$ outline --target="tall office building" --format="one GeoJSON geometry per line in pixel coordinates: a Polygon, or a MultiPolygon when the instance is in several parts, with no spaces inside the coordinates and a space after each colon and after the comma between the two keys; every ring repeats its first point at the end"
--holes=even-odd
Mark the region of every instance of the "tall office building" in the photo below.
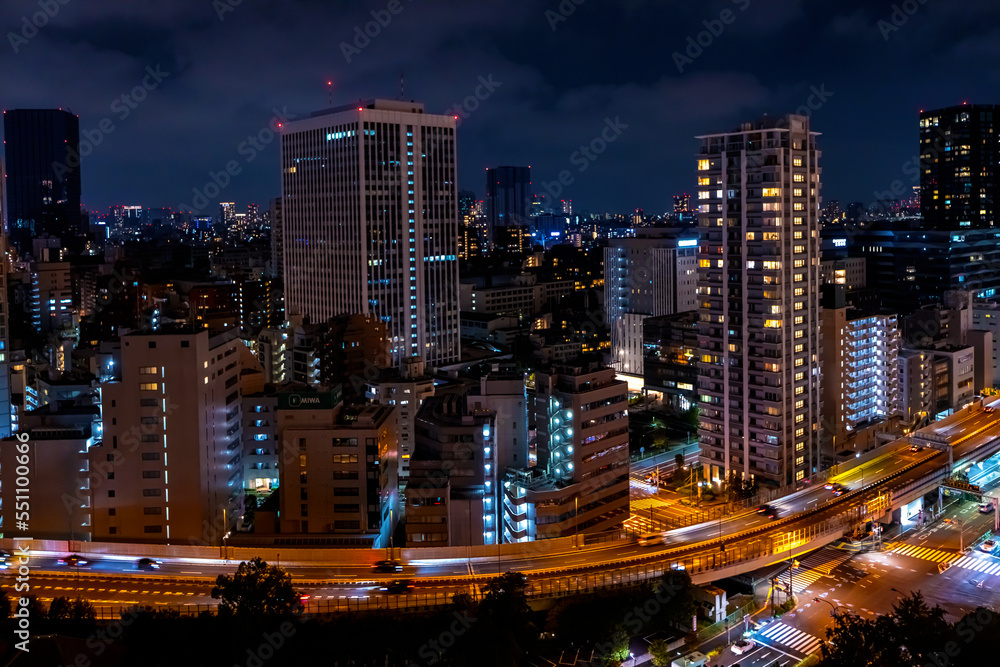
{"type": "Polygon", "coordinates": [[[972,228],[1000,227],[1000,137],[1000,105],[970,105],[966,104],[937,110],[920,112],[920,162],[921,176],[920,209],[926,225],[933,228],[949,230],[972,228]]]}
{"type": "Polygon", "coordinates": [[[636,229],[636,237],[613,239],[604,250],[604,278],[606,319],[611,333],[611,364],[621,374],[643,376],[643,322],[646,317],[673,314],[698,308],[697,290],[698,242],[697,233],[651,228],[636,229]]]}
{"type": "Polygon", "coordinates": [[[344,313],[374,314],[385,322],[393,364],[419,354],[433,367],[459,359],[459,330],[455,118],[425,113],[421,103],[378,100],[326,110],[282,127],[282,210],[286,312],[310,316],[316,322],[344,313]]]}
{"type": "Polygon", "coordinates": [[[699,224],[702,233],[699,260],[700,320],[699,324],[701,429],[702,460],[711,479],[732,473],[778,486],[809,477],[819,467],[818,448],[820,423],[819,304],[820,264],[818,211],[820,200],[820,154],[807,117],[791,115],[781,118],[764,118],[727,133],[702,136],[697,164],[699,224]]]}
{"type": "Polygon", "coordinates": [[[501,166],[487,169],[485,198],[489,243],[495,247],[504,244],[509,251],[520,252],[524,249],[511,247],[513,242],[523,243],[524,234],[517,231],[527,229],[529,217],[529,209],[532,199],[530,173],[530,167],[501,166]]]}
{"type": "Polygon", "coordinates": [[[4,111],[4,131],[7,168],[6,190],[9,209],[7,213],[9,239],[21,253],[30,252],[32,239],[45,234],[59,237],[64,243],[84,231],[80,204],[81,196],[79,122],[78,117],[62,109],[18,109],[4,111]]]}

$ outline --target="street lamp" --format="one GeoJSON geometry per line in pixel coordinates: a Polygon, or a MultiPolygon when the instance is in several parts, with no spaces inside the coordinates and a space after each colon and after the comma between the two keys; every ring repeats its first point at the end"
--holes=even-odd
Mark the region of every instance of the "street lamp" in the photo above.
{"type": "Polygon", "coordinates": [[[822,602],[827,604],[831,606],[831,616],[836,618],[838,614],[839,605],[835,605],[831,602],[827,600],[822,598],[814,597],[813,600],[815,602],[822,602]]]}

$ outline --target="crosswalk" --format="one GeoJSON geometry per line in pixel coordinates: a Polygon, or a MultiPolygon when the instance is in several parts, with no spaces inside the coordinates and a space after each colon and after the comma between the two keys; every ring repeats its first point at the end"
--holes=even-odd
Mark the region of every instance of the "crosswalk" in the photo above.
{"type": "Polygon", "coordinates": [[[805,655],[809,655],[815,652],[824,641],[810,634],[797,629],[780,622],[775,622],[760,632],[760,636],[778,644],[788,647],[805,655]]]}
{"type": "Polygon", "coordinates": [[[952,563],[963,556],[958,553],[934,549],[901,543],[888,544],[890,552],[925,560],[942,563],[952,563]]]}
{"type": "Polygon", "coordinates": [[[837,566],[854,556],[853,552],[847,552],[829,547],[824,547],[801,561],[799,567],[792,570],[791,579],[795,593],[800,593],[806,590],[819,579],[830,574],[837,566]]]}
{"type": "Polygon", "coordinates": [[[995,575],[1000,574],[1000,562],[990,559],[973,557],[953,552],[933,549],[900,543],[890,546],[890,552],[929,561],[948,564],[952,566],[971,570],[988,575],[995,575]]]}
{"type": "Polygon", "coordinates": [[[992,560],[983,559],[966,556],[962,556],[959,560],[953,561],[952,566],[973,570],[988,575],[993,575],[1000,574],[1000,563],[992,560]]]}

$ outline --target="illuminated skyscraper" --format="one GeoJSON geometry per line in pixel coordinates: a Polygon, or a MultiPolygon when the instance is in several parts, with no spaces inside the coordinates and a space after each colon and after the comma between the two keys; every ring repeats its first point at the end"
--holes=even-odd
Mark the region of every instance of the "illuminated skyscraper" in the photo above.
{"type": "Polygon", "coordinates": [[[379,100],[322,111],[282,127],[282,207],[286,312],[310,316],[316,322],[341,314],[374,314],[384,321],[394,364],[410,357],[422,356],[431,367],[459,359],[458,241],[455,117],[425,113],[423,103],[379,100]]]}
{"type": "Polygon", "coordinates": [[[820,419],[820,261],[818,212],[820,200],[820,154],[807,117],[792,115],[781,118],[764,118],[726,133],[703,136],[697,164],[700,240],[699,267],[700,320],[699,333],[702,460],[712,479],[732,472],[780,486],[811,476],[820,466],[818,451],[820,419]]]}

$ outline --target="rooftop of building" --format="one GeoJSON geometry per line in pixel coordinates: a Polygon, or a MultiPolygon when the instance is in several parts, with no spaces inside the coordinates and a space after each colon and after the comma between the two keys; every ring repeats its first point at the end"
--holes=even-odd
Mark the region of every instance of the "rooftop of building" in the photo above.
{"type": "Polygon", "coordinates": [[[357,102],[319,110],[311,113],[309,117],[313,118],[361,109],[367,109],[417,113],[425,113],[425,107],[423,103],[412,101],[405,101],[376,98],[367,100],[360,100],[357,102]]]}

